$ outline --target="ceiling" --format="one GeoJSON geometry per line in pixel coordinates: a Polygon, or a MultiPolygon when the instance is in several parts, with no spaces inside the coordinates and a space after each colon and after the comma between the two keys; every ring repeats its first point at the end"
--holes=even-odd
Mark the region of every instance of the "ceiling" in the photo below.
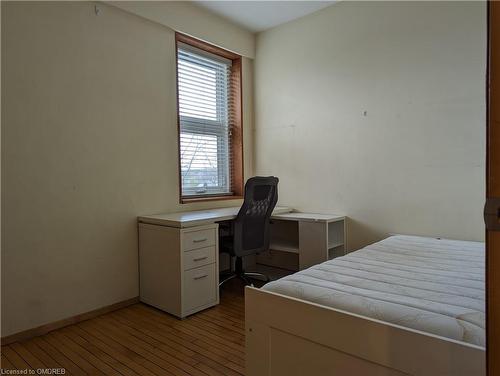
{"type": "Polygon", "coordinates": [[[337,1],[226,1],[192,1],[196,4],[207,9],[213,13],[217,14],[252,32],[259,32],[301,17],[319,10],[335,3],[337,1]]]}

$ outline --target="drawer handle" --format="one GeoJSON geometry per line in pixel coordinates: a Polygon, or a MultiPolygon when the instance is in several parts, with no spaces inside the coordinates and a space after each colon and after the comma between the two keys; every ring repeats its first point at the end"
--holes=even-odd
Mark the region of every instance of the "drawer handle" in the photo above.
{"type": "Polygon", "coordinates": [[[193,241],[194,243],[198,243],[203,242],[208,240],[207,238],[204,238],[200,239],[194,239],[193,241]]]}
{"type": "Polygon", "coordinates": [[[203,274],[205,275],[202,275],[198,276],[192,278],[195,280],[197,280],[202,279],[208,276],[208,274],[203,274]]]}
{"type": "Polygon", "coordinates": [[[202,257],[194,258],[193,261],[200,261],[208,258],[208,256],[206,256],[202,257]]]}

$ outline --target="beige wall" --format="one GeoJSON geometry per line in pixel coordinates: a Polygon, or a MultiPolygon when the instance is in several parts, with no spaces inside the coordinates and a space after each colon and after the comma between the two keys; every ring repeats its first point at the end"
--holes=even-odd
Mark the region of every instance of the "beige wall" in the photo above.
{"type": "MultiPolygon", "coordinates": [[[[101,5],[101,15],[95,16],[93,3],[2,3],[2,311],[2,336],[7,335],[134,297],[138,295],[138,277],[136,215],[206,207],[215,204],[178,205],[177,135],[175,97],[175,55],[173,30],[110,6],[101,5]]],[[[247,176],[251,174],[252,108],[252,60],[243,59],[245,168],[247,176]]],[[[240,201],[227,201],[218,205],[239,205],[240,201]]]]}
{"type": "Polygon", "coordinates": [[[343,212],[351,218],[349,226],[349,247],[353,250],[393,232],[476,240],[482,240],[484,231],[481,212],[484,203],[486,6],[481,2],[412,3],[406,2],[342,2],[314,14],[259,34],[256,46],[255,79],[255,174],[274,174],[280,177],[280,204],[318,212],[343,212]]]}
{"type": "Polygon", "coordinates": [[[245,57],[254,58],[255,52],[255,35],[249,31],[241,28],[227,20],[212,13],[187,1],[109,1],[108,3],[130,12],[141,16],[167,26],[178,31],[209,42],[235,52],[245,57]]]}
{"type": "MultiPolygon", "coordinates": [[[[94,3],[2,3],[2,336],[47,323],[137,296],[137,241],[135,218],[138,214],[240,204],[236,202],[178,205],[174,33],[166,25],[252,57],[252,39],[242,30],[228,36],[222,31],[234,28],[211,14],[203,18],[203,29],[196,22],[184,23],[173,17],[127,10],[154,19],[156,23],[104,4],[100,16],[94,14],[94,3]]],[[[342,3],[258,35],[256,65],[256,128],[253,132],[252,59],[243,59],[245,173],[274,174],[280,177],[280,202],[304,210],[346,213],[350,218],[350,249],[355,249],[392,231],[478,240],[484,235],[481,217],[484,187],[484,138],[485,6],[481,3],[342,3]]],[[[180,18],[189,19],[189,6],[178,5],[180,18]]],[[[194,10],[192,20],[202,16],[194,10]]]]}

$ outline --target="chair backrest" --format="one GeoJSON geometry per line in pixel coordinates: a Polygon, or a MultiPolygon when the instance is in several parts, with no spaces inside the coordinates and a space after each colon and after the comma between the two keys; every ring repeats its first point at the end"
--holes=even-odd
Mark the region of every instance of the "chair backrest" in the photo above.
{"type": "Polygon", "coordinates": [[[236,256],[244,256],[257,253],[268,250],[270,238],[269,232],[270,228],[270,218],[278,199],[278,177],[255,177],[248,179],[245,185],[245,194],[243,204],[234,222],[234,238],[233,251],[236,256]]]}

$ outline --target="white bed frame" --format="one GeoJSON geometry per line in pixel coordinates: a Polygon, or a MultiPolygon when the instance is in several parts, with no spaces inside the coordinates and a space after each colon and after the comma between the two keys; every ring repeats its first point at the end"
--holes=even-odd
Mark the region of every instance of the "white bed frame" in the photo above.
{"type": "Polygon", "coordinates": [[[485,375],[485,348],[406,328],[275,293],[246,286],[245,293],[246,348],[246,376],[338,375],[342,376],[419,375],[480,376],[485,375]]]}

